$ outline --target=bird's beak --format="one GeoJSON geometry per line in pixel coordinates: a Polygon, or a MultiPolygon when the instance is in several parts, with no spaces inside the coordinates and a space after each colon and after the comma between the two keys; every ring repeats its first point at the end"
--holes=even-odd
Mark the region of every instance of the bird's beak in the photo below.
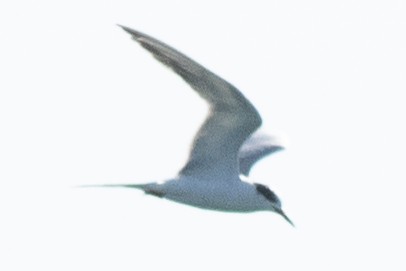
{"type": "Polygon", "coordinates": [[[283,209],[277,208],[274,209],[276,213],[280,214],[286,221],[294,227],[296,226],[293,223],[282,210],[283,209]]]}

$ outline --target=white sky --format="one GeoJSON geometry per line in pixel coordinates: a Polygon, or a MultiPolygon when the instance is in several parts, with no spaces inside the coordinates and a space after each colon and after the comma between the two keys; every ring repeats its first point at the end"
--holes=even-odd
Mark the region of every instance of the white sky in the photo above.
{"type": "Polygon", "coordinates": [[[351,270],[405,270],[405,167],[406,7],[405,1],[215,1],[114,1],[26,1],[5,1],[0,4],[0,238],[0,270],[351,270]],[[152,181],[171,177],[185,161],[190,142],[205,113],[205,105],[182,80],[161,65],[117,27],[116,22],[152,35],[172,45],[234,84],[255,104],[263,116],[265,129],[283,136],[289,144],[289,149],[263,161],[253,171],[252,179],[268,184],[282,199],[285,210],[298,227],[294,229],[280,217],[271,213],[233,214],[205,211],[146,196],[137,191],[114,189],[71,189],[73,185],[152,181]]]}

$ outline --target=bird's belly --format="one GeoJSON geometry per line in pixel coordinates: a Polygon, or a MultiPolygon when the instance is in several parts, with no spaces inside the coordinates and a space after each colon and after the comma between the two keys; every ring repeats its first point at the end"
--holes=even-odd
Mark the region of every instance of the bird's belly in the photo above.
{"type": "Polygon", "coordinates": [[[219,185],[215,184],[211,185],[203,184],[190,184],[187,183],[183,184],[179,184],[179,186],[170,188],[165,195],[165,198],[176,202],[194,206],[199,208],[230,212],[249,212],[258,211],[258,207],[256,201],[250,190],[243,186],[233,185],[219,185]]]}

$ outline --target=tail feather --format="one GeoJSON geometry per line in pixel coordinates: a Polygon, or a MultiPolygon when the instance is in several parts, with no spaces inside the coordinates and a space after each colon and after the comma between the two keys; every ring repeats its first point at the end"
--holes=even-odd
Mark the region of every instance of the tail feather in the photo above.
{"type": "Polygon", "coordinates": [[[75,186],[78,188],[99,188],[106,187],[129,188],[133,188],[140,189],[144,190],[146,188],[147,184],[103,184],[99,185],[85,185],[75,186]]]}
{"type": "Polygon", "coordinates": [[[151,195],[153,195],[159,197],[163,197],[165,196],[165,192],[155,183],[148,183],[146,184],[113,184],[93,185],[86,185],[76,186],[79,188],[104,188],[108,187],[125,188],[133,188],[143,190],[146,194],[151,195]]]}

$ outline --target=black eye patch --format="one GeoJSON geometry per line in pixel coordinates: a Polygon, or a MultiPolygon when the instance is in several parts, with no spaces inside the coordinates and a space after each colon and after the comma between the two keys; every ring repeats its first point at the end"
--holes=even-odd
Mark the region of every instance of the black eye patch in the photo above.
{"type": "Polygon", "coordinates": [[[254,184],[256,189],[258,193],[259,193],[265,197],[268,200],[273,203],[280,205],[280,203],[279,199],[274,192],[270,190],[267,186],[261,184],[255,183],[254,184]]]}

